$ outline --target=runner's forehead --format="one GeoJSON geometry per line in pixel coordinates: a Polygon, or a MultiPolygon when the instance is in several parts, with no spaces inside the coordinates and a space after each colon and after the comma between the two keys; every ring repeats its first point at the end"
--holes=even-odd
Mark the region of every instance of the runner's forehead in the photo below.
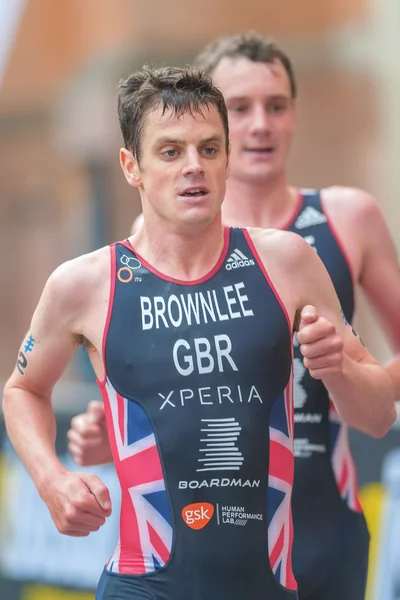
{"type": "Polygon", "coordinates": [[[199,111],[194,109],[185,111],[181,114],[176,114],[174,110],[169,108],[163,111],[162,107],[158,107],[149,113],[145,122],[143,132],[143,139],[153,145],[161,145],[164,143],[186,143],[193,140],[206,142],[207,141],[220,141],[224,140],[224,130],[222,120],[217,108],[213,105],[202,105],[199,111]]]}
{"type": "Polygon", "coordinates": [[[276,96],[291,97],[290,81],[287,73],[282,63],[278,59],[270,63],[256,62],[244,57],[227,58],[221,60],[217,66],[213,74],[213,82],[220,88],[224,95],[226,101],[233,97],[243,98],[247,98],[253,95],[276,96]]]}

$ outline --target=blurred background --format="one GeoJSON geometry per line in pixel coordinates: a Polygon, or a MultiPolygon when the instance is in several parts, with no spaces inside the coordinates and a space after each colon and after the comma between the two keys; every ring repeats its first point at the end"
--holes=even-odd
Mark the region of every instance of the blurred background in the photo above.
{"type": "MultiPolygon", "coordinates": [[[[290,163],[290,183],[303,187],[320,187],[335,184],[358,186],[368,190],[379,200],[398,248],[400,240],[400,209],[397,204],[400,187],[400,115],[400,0],[213,0],[170,0],[166,3],[156,0],[0,0],[0,383],[9,376],[32,313],[48,275],[61,262],[125,236],[140,208],[137,195],[126,183],[119,168],[118,151],[121,143],[116,114],[116,88],[119,80],[144,63],[185,65],[200,48],[213,38],[252,29],[273,37],[292,57],[299,85],[299,125],[290,163]]],[[[82,541],[63,537],[56,532],[39,497],[5,440],[3,423],[0,417],[0,439],[3,449],[0,460],[0,600],[90,600],[102,567],[116,542],[116,514],[101,531],[82,541]]],[[[368,600],[393,600],[399,592],[400,532],[386,524],[396,510],[400,488],[396,475],[400,461],[394,451],[400,444],[400,431],[396,425],[384,440],[373,441],[353,432],[352,439],[364,505],[372,536],[368,600]]],[[[64,436],[71,416],[84,409],[88,400],[98,396],[86,357],[82,351],[56,390],[55,403],[59,425],[58,449],[65,464],[71,465],[64,436]]],[[[390,355],[375,320],[360,296],[358,329],[373,354],[382,361],[390,355]]],[[[95,470],[112,490],[114,501],[119,502],[112,467],[103,467],[95,470]]]]}

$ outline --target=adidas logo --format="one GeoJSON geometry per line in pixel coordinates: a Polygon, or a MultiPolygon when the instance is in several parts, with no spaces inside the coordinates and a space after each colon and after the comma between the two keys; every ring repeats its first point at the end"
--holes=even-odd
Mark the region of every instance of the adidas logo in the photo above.
{"type": "Polygon", "coordinates": [[[299,216],[295,222],[295,227],[298,229],[303,229],[308,227],[313,226],[327,222],[326,216],[314,208],[315,207],[308,206],[299,216]]]}
{"type": "Polygon", "coordinates": [[[243,267],[253,266],[255,264],[254,260],[246,257],[239,249],[235,249],[230,255],[227,261],[225,266],[226,270],[231,270],[243,267]]]}

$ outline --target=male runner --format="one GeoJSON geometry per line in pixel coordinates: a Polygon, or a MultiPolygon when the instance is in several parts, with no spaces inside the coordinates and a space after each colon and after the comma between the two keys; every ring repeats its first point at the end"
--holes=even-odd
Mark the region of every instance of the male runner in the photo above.
{"type": "MultiPolygon", "coordinates": [[[[397,257],[379,207],[375,200],[361,190],[336,187],[318,191],[296,189],[287,184],[286,163],[295,127],[296,82],[290,60],[280,49],[255,33],[219,40],[207,48],[197,59],[196,63],[212,74],[214,82],[222,91],[227,102],[232,145],[230,172],[223,209],[223,221],[228,224],[288,229],[301,235],[316,250],[328,269],[348,321],[353,319],[355,282],[361,284],[373,305],[377,309],[389,338],[396,350],[400,348],[400,284],[397,257]]],[[[368,550],[368,533],[357,495],[356,476],[347,441],[347,434],[322,383],[310,377],[296,348],[295,437],[296,474],[293,502],[295,528],[294,567],[301,600],[327,600],[341,598],[364,600],[367,572],[368,550]]],[[[96,464],[109,461],[110,452],[105,433],[102,407],[97,403],[90,403],[87,416],[74,417],[69,435],[71,452],[78,464],[96,464]]],[[[387,368],[394,381],[398,398],[400,389],[398,358],[387,368]]],[[[361,423],[352,425],[362,430],[361,423]]]]}

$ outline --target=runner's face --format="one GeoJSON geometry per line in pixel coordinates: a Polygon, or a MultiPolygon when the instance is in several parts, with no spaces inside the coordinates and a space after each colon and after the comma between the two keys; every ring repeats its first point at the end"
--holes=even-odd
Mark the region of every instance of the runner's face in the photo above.
{"type": "Polygon", "coordinates": [[[286,71],[281,62],[277,60],[270,64],[252,61],[244,57],[225,58],[220,61],[212,75],[214,84],[222,91],[228,108],[231,148],[230,174],[233,178],[251,182],[264,182],[284,172],[293,137],[295,125],[295,102],[291,95],[290,82],[286,71]]]}
{"type": "Polygon", "coordinates": [[[136,183],[132,184],[140,189],[142,197],[144,213],[156,214],[160,218],[167,221],[188,226],[211,222],[219,212],[225,193],[228,164],[225,133],[221,119],[217,109],[213,104],[202,109],[203,114],[187,112],[178,117],[168,109],[163,115],[161,107],[157,107],[147,115],[140,142],[141,147],[140,164],[135,164],[136,183]]]}

